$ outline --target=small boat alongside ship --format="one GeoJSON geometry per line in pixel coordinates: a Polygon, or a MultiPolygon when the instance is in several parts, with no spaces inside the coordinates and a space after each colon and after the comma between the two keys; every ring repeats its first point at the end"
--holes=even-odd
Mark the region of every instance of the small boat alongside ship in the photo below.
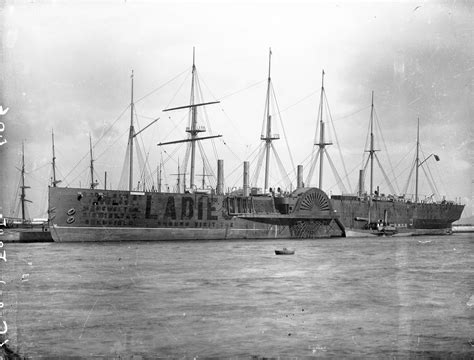
{"type": "Polygon", "coordinates": [[[284,247],[285,248],[275,250],[275,255],[293,255],[295,254],[295,250],[284,247]]]}
{"type": "MultiPolygon", "coordinates": [[[[259,239],[311,239],[354,236],[381,236],[431,234],[446,234],[450,232],[452,223],[460,217],[465,206],[445,201],[438,203],[420,203],[417,195],[414,202],[390,195],[386,196],[373,189],[373,174],[371,170],[370,192],[365,193],[361,183],[357,195],[344,194],[328,196],[322,189],[322,156],[326,144],[322,119],[319,145],[320,157],[320,187],[303,186],[303,167],[298,165],[296,191],[268,190],[268,173],[269,155],[273,140],[279,137],[271,132],[271,116],[268,109],[271,93],[267,92],[266,130],[261,139],[266,145],[265,193],[252,192],[249,181],[249,162],[244,161],[242,192],[224,192],[224,169],[222,160],[217,161],[217,186],[209,191],[197,191],[194,180],[196,143],[221,136],[217,135],[202,137],[198,134],[206,130],[197,124],[197,109],[218,102],[194,102],[195,63],[193,54],[191,104],[164,110],[188,109],[190,113],[190,123],[186,130],[189,134],[187,139],[158,144],[163,145],[181,142],[190,142],[190,175],[189,187],[180,192],[162,192],[158,189],[140,191],[133,187],[133,140],[136,135],[133,122],[133,74],[129,146],[130,170],[128,190],[98,189],[92,182],[90,188],[57,187],[55,182],[49,189],[49,220],[52,238],[57,242],[80,241],[137,241],[259,239]]],[[[371,135],[370,159],[372,171],[375,152],[371,135]]],[[[268,90],[271,81],[269,60],[268,90]]],[[[417,156],[417,171],[420,162],[417,156]]]]}

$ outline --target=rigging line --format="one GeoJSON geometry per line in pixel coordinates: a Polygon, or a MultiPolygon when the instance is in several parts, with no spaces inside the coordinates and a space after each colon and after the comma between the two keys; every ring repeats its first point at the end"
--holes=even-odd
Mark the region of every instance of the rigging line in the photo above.
{"type": "MultiPolygon", "coordinates": [[[[262,149],[262,143],[259,143],[258,146],[255,147],[247,157],[248,160],[249,158],[249,165],[252,165],[262,149]]],[[[256,172],[256,168],[255,168],[252,176],[254,176],[255,172],[256,172]]],[[[243,161],[239,159],[239,162],[242,163],[243,161]]],[[[253,177],[251,178],[253,179],[253,177]]],[[[230,147],[229,148],[230,150],[230,147]]]]}
{"type": "Polygon", "coordinates": [[[230,122],[236,131],[237,134],[239,138],[243,138],[243,137],[240,132],[239,128],[238,128],[233,120],[221,106],[221,110],[230,122]]]}
{"type": "Polygon", "coordinates": [[[328,152],[325,152],[325,153],[334,175],[336,179],[336,185],[338,185],[340,190],[342,194],[347,193],[347,189],[346,189],[342,180],[337,172],[337,171],[331,158],[328,152]]]}
{"type": "Polygon", "coordinates": [[[312,150],[303,160],[300,164],[304,165],[308,165],[305,163],[311,161],[314,155],[313,151],[312,150]]]}
{"type": "Polygon", "coordinates": [[[398,179],[402,177],[408,169],[412,168],[412,165],[411,164],[409,165],[403,169],[399,171],[399,172],[396,178],[398,179]]]}
{"type": "Polygon", "coordinates": [[[377,154],[375,153],[374,152],[375,158],[376,160],[382,173],[384,178],[385,178],[385,182],[386,182],[392,194],[397,194],[397,193],[394,188],[382,166],[377,154]]]}
{"type": "MultiPolygon", "coordinates": [[[[186,114],[182,116],[181,120],[177,123],[170,117],[172,116],[168,116],[168,119],[172,121],[174,123],[174,127],[163,137],[162,141],[164,141],[168,139],[172,132],[173,133],[177,128],[177,127],[181,125],[184,121],[185,120],[187,120],[188,116],[188,114],[186,114]]],[[[189,139],[189,135],[188,133],[188,137],[189,139]]]]}
{"type": "MultiPolygon", "coordinates": [[[[335,128],[334,123],[327,98],[326,93],[324,90],[324,97],[326,104],[327,111],[329,115],[329,117],[333,131],[334,131],[334,135],[336,142],[338,150],[343,167],[344,173],[345,173],[345,177],[348,178],[348,176],[347,169],[345,164],[344,159],[340,145],[337,135],[336,129],[335,128]]],[[[348,183],[350,192],[352,193],[352,189],[349,181],[348,183]]]]}
{"type": "Polygon", "coordinates": [[[47,166],[51,165],[51,164],[49,161],[47,162],[42,165],[40,165],[40,166],[30,170],[27,173],[25,170],[25,174],[27,174],[31,176],[33,173],[47,166]]]}
{"type": "MultiPolygon", "coordinates": [[[[350,170],[349,175],[353,174],[356,169],[359,169],[359,164],[357,164],[350,170]]],[[[365,179],[365,171],[364,173],[364,181],[365,179]]],[[[349,182],[349,179],[346,180],[349,182]]]]}
{"type": "MultiPolygon", "coordinates": [[[[145,191],[150,188],[149,183],[151,182],[152,185],[154,185],[154,179],[148,163],[149,153],[147,153],[145,157],[144,157],[142,153],[140,152],[139,156],[138,154],[139,164],[140,164],[142,169],[139,179],[143,182],[144,180],[145,184],[145,191]],[[148,164],[148,169],[147,167],[148,164]]],[[[140,185],[143,186],[143,184],[140,185]]]]}
{"type": "Polygon", "coordinates": [[[408,193],[408,188],[411,182],[411,177],[412,179],[413,172],[415,169],[417,165],[416,161],[416,155],[414,156],[415,158],[412,162],[413,164],[411,167],[411,169],[405,186],[403,190],[404,190],[402,194],[405,195],[408,193]]]}
{"type": "MultiPolygon", "coordinates": [[[[435,169],[438,181],[441,182],[441,186],[444,194],[445,194],[449,197],[451,197],[447,195],[450,195],[448,191],[449,187],[447,187],[443,180],[443,178],[440,174],[439,170],[439,166],[435,165],[434,167],[435,169]]],[[[441,193],[437,194],[440,196],[441,196],[441,193]]]]}
{"type": "Polygon", "coordinates": [[[162,161],[163,165],[167,164],[168,161],[171,160],[176,164],[178,164],[178,161],[173,158],[173,157],[178,151],[181,148],[182,144],[179,144],[170,154],[165,150],[162,151],[167,155],[167,157],[166,159],[162,161]]]}
{"type": "Polygon", "coordinates": [[[136,137],[134,139],[135,141],[136,153],[139,165],[139,169],[145,169],[146,172],[146,170],[145,163],[143,155],[143,152],[136,137]]]}
{"type": "Polygon", "coordinates": [[[281,113],[273,85],[271,86],[272,90],[274,99],[274,103],[275,103],[277,109],[278,115],[284,135],[285,141],[290,158],[292,167],[292,169],[296,169],[295,168],[293,157],[289,146],[288,139],[281,115],[281,113]]]}
{"type": "Polygon", "coordinates": [[[220,139],[224,145],[237,160],[241,163],[243,162],[241,158],[235,153],[229,145],[227,145],[227,144],[222,138],[220,139]]]}
{"type": "Polygon", "coordinates": [[[255,170],[252,179],[252,183],[256,186],[257,186],[259,178],[263,160],[265,153],[265,146],[263,142],[261,142],[261,143],[258,154],[257,167],[256,165],[255,170]]]}
{"type": "Polygon", "coordinates": [[[12,210],[16,207],[15,206],[19,205],[19,200],[17,205],[17,199],[19,198],[20,194],[19,195],[21,184],[21,176],[18,181],[18,183],[16,187],[16,191],[13,198],[10,201],[10,211],[14,211],[12,210]]]}
{"type": "Polygon", "coordinates": [[[256,159],[258,159],[262,150],[265,146],[261,143],[257,146],[247,158],[249,159],[249,164],[252,165],[256,159]]]}
{"type": "Polygon", "coordinates": [[[209,174],[215,177],[215,175],[210,164],[207,156],[204,150],[204,148],[202,142],[198,142],[198,148],[201,154],[201,157],[205,165],[205,168],[207,164],[207,169],[205,170],[209,170],[209,174]]]}
{"type": "Polygon", "coordinates": [[[258,180],[260,170],[259,169],[259,163],[260,161],[263,144],[261,141],[259,145],[256,149],[258,149],[253,159],[250,159],[249,164],[253,168],[252,173],[252,175],[250,181],[252,184],[256,185],[258,180]],[[255,166],[256,165],[254,168],[252,165],[253,165],[256,160],[255,166]]]}
{"type": "Polygon", "coordinates": [[[283,181],[286,181],[286,186],[289,188],[291,188],[291,181],[289,178],[288,174],[285,169],[281,160],[278,154],[274,145],[272,143],[271,145],[271,149],[273,150],[274,156],[276,160],[278,166],[282,176],[283,181]]]}
{"type": "Polygon", "coordinates": [[[112,144],[96,157],[96,160],[100,159],[105,153],[109,151],[112,146],[116,144],[119,140],[123,140],[121,138],[124,134],[129,132],[129,129],[127,129],[119,136],[118,136],[112,144]]]}
{"type": "Polygon", "coordinates": [[[185,173],[187,173],[188,165],[191,155],[191,148],[192,144],[193,143],[189,142],[187,143],[186,144],[186,150],[184,158],[182,162],[182,171],[185,173]]]}
{"type": "MultiPolygon", "coordinates": [[[[120,119],[130,107],[130,104],[129,104],[114,121],[109,127],[106,131],[104,131],[102,135],[96,140],[92,147],[93,147],[93,150],[97,145],[108,133],[120,119]]],[[[88,155],[90,154],[86,154],[86,156],[88,155]]]]}
{"type": "Polygon", "coordinates": [[[307,176],[306,181],[306,186],[310,186],[313,176],[316,165],[317,165],[321,149],[319,147],[314,157],[311,158],[311,162],[310,169],[307,176]]]}
{"type": "MultiPolygon", "coordinates": [[[[103,134],[95,143],[92,147],[93,149],[97,145],[99,141],[101,141],[106,134],[112,129],[115,124],[123,115],[128,109],[131,106],[129,105],[128,105],[117,118],[113,123],[103,134]]],[[[71,174],[84,159],[90,155],[89,152],[86,152],[84,156],[74,165],[70,171],[63,179],[63,181],[67,181],[67,177],[71,174]]]]}
{"type": "MultiPolygon", "coordinates": [[[[427,161],[425,164],[428,172],[430,176],[431,180],[433,184],[434,190],[437,190],[435,191],[434,191],[438,196],[440,193],[436,185],[436,183],[431,172],[430,166],[429,168],[427,161]]],[[[420,147],[422,154],[425,159],[427,159],[427,158],[425,154],[421,148],[422,147],[420,147]]]]}
{"type": "MultiPolygon", "coordinates": [[[[261,84],[267,81],[267,78],[260,80],[246,87],[236,91],[223,96],[217,99],[217,101],[220,101],[227,98],[235,95],[239,93],[244,91],[261,84]]],[[[207,87],[206,83],[205,86],[207,87]]]]}
{"type": "MultiPolygon", "coordinates": [[[[219,101],[223,99],[225,97],[231,96],[233,94],[225,96],[219,99],[216,98],[209,87],[208,87],[206,83],[203,79],[199,78],[199,85],[201,98],[203,98],[202,94],[202,90],[200,86],[200,82],[202,82],[209,93],[214,100],[215,101],[219,101]]],[[[197,76],[197,70],[196,72],[196,78],[197,76]]],[[[242,91],[244,90],[241,90],[238,92],[242,91]]]]}
{"type": "MultiPolygon", "coordinates": [[[[233,176],[236,171],[240,169],[242,165],[240,164],[238,164],[228,175],[227,177],[230,178],[233,176]]],[[[234,186],[236,182],[237,183],[242,176],[241,174],[237,179],[237,180],[234,184],[234,186]]]]}
{"type": "MultiPolygon", "coordinates": [[[[391,168],[392,176],[395,176],[394,170],[389,154],[383,134],[382,130],[381,129],[380,120],[377,113],[376,109],[374,107],[374,111],[376,120],[376,125],[379,131],[382,140],[389,164],[390,168],[391,168]]],[[[395,184],[398,191],[399,189],[399,187],[397,182],[395,180],[395,184]]]]}
{"type": "Polygon", "coordinates": [[[348,114],[338,117],[332,120],[336,122],[352,116],[357,114],[371,107],[371,104],[360,109],[348,114]]]}
{"type": "MultiPolygon", "coordinates": [[[[183,81],[176,91],[171,99],[167,104],[165,108],[166,109],[168,109],[169,108],[171,104],[174,100],[183,87],[184,85],[187,81],[191,74],[192,73],[188,73],[188,74],[183,81]]],[[[188,69],[185,71],[189,71],[189,67],[188,69]]]]}
{"type": "MultiPolygon", "coordinates": [[[[356,164],[349,172],[348,174],[349,176],[353,174],[355,170],[359,168],[359,164],[356,164]]],[[[346,180],[349,184],[350,181],[349,178],[342,178],[342,180],[346,180]]],[[[364,180],[365,178],[365,171],[364,173],[364,180]]],[[[366,167],[368,163],[368,159],[366,165],[366,167]]],[[[353,193],[355,193],[354,191],[353,193]]],[[[328,153],[327,154],[328,156],[328,153]]]]}
{"type": "Polygon", "coordinates": [[[172,158],[181,148],[183,144],[184,143],[180,143],[174,148],[173,149],[170,153],[165,150],[162,151],[169,157],[164,160],[163,165],[167,163],[169,160],[173,160],[174,163],[180,165],[179,160],[179,156],[177,161],[173,158],[172,158]]]}
{"type": "Polygon", "coordinates": [[[104,131],[103,132],[101,136],[97,139],[93,145],[93,148],[95,148],[98,143],[103,139],[121,118],[130,107],[130,104],[127,105],[127,106],[121,113],[114,121],[109,127],[109,128],[104,131]]]}
{"type": "Polygon", "coordinates": [[[367,157],[366,162],[365,160],[365,165],[363,167],[364,174],[364,178],[365,180],[366,171],[370,158],[371,157],[367,157]]]}
{"type": "MultiPolygon", "coordinates": [[[[254,149],[247,155],[246,156],[247,159],[251,158],[254,154],[255,153],[261,148],[261,142],[260,142],[258,143],[257,143],[254,149]]],[[[248,145],[247,146],[247,147],[252,145],[250,144],[248,145]]],[[[247,153],[247,150],[246,151],[247,153]]]]}
{"type": "MultiPolygon", "coordinates": [[[[205,107],[201,110],[203,110],[204,119],[208,127],[210,135],[213,135],[212,127],[211,126],[211,122],[209,121],[209,117],[206,109],[205,107]]],[[[196,76],[197,87],[197,91],[202,99],[203,99],[203,95],[201,85],[200,83],[200,79],[196,76]]],[[[214,154],[216,160],[218,159],[218,155],[216,146],[215,141],[214,139],[211,139],[211,144],[213,148],[214,154]]]]}
{"type": "Polygon", "coordinates": [[[394,168],[397,169],[398,167],[407,157],[416,147],[416,142],[411,148],[404,156],[401,160],[399,160],[397,164],[396,164],[394,168]]]}
{"type": "Polygon", "coordinates": [[[136,115],[138,118],[138,116],[145,119],[150,120],[155,120],[157,119],[156,115],[155,117],[146,116],[142,114],[139,115],[136,112],[134,113],[138,115],[136,115]]]}
{"type": "MultiPolygon", "coordinates": [[[[148,170],[148,177],[151,172],[150,167],[148,161],[148,155],[147,155],[144,163],[143,166],[144,177],[146,177],[147,176],[146,171],[148,170]]],[[[141,127],[139,123],[139,117],[137,113],[136,112],[136,108],[134,105],[135,116],[139,130],[141,127]]],[[[144,143],[143,138],[140,133],[140,138],[143,150],[146,148],[144,143]]],[[[150,149],[151,151],[152,142],[150,142],[148,153],[149,155],[150,149]]],[[[134,135],[135,138],[138,144],[138,140],[136,135],[134,135]]],[[[139,132],[139,133],[142,131],[141,129],[139,132]]],[[[146,128],[145,126],[144,130],[146,128]]]]}
{"type": "Polygon", "coordinates": [[[90,171],[90,169],[88,166],[84,168],[71,182],[67,182],[67,186],[68,188],[70,184],[76,181],[79,177],[83,176],[84,172],[86,172],[90,171]]]}
{"type": "Polygon", "coordinates": [[[124,189],[122,190],[128,189],[129,183],[129,179],[130,153],[129,148],[130,150],[130,143],[128,140],[124,159],[122,165],[122,169],[120,175],[118,186],[118,189],[124,189]]]}
{"type": "Polygon", "coordinates": [[[187,67],[184,71],[174,77],[165,83],[161,85],[157,88],[151,91],[142,97],[135,101],[135,103],[137,103],[141,101],[147,97],[154,93],[163,87],[167,85],[173,81],[178,78],[185,73],[189,72],[190,67],[187,67]]]}
{"type": "Polygon", "coordinates": [[[370,158],[370,156],[368,152],[369,147],[370,131],[370,120],[368,123],[366,134],[366,139],[362,154],[362,158],[361,165],[364,163],[365,157],[370,158]]]}
{"type": "MultiPolygon", "coordinates": [[[[435,188],[435,187],[432,183],[424,166],[421,166],[422,169],[426,177],[428,183],[430,187],[434,194],[438,194],[438,193],[435,188]]],[[[426,195],[425,196],[426,198],[426,195]]]]}
{"type": "Polygon", "coordinates": [[[307,99],[311,97],[321,89],[319,88],[317,89],[296,102],[288,106],[279,112],[281,112],[282,113],[295,106],[299,104],[307,99]]]}

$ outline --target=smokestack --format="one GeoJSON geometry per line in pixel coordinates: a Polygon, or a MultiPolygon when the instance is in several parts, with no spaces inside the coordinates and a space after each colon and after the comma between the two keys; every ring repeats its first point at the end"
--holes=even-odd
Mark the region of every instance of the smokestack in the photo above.
{"type": "Polygon", "coordinates": [[[303,186],[303,165],[298,165],[297,168],[297,189],[302,188],[303,186]]]}
{"type": "Polygon", "coordinates": [[[224,190],[224,165],[223,160],[218,160],[217,179],[217,187],[216,191],[218,195],[222,195],[224,190]]]}
{"type": "Polygon", "coordinates": [[[364,193],[364,186],[365,188],[364,181],[364,171],[362,168],[359,172],[359,197],[362,197],[364,193]]]}
{"type": "Polygon", "coordinates": [[[244,197],[248,197],[249,195],[249,163],[248,161],[244,161],[243,166],[243,195],[244,197]]]}

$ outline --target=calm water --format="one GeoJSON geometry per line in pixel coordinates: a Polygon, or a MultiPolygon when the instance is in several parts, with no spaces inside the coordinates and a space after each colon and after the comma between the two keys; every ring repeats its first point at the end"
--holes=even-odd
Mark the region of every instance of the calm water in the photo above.
{"type": "Polygon", "coordinates": [[[309,357],[342,358],[474,358],[474,342],[474,234],[452,236],[294,241],[168,242],[68,244],[5,244],[8,262],[1,264],[3,287],[3,318],[8,324],[9,348],[18,354],[32,359],[73,357],[80,358],[243,358],[256,357],[305,358],[309,357]],[[275,256],[274,250],[282,247],[296,248],[294,256],[275,256]]]}

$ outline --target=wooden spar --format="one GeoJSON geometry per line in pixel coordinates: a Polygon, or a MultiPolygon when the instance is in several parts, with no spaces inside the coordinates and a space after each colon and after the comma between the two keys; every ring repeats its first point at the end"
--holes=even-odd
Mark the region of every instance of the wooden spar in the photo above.
{"type": "Polygon", "coordinates": [[[417,133],[416,152],[416,160],[415,167],[416,165],[415,174],[415,203],[418,203],[418,190],[419,178],[419,174],[418,170],[420,161],[419,158],[419,119],[418,117],[417,126],[417,133]]]}
{"type": "Polygon", "coordinates": [[[268,78],[267,86],[266,107],[266,111],[265,115],[264,124],[266,123],[265,135],[261,135],[260,139],[265,141],[265,170],[264,185],[264,189],[268,188],[270,165],[270,151],[272,147],[272,140],[278,140],[279,138],[278,134],[272,134],[272,125],[270,112],[271,90],[271,58],[272,52],[269,48],[269,55],[268,78]]]}
{"type": "Polygon", "coordinates": [[[323,157],[325,148],[324,135],[323,111],[324,91],[324,77],[325,73],[323,68],[322,73],[322,82],[320,98],[320,140],[319,144],[320,148],[320,159],[319,184],[319,188],[322,189],[323,183],[323,157]]]}
{"type": "Polygon", "coordinates": [[[209,102],[203,103],[186,105],[172,108],[170,108],[162,110],[163,112],[176,110],[188,108],[193,108],[207,105],[220,103],[220,101],[212,101],[214,102],[209,102]]]}
{"type": "Polygon", "coordinates": [[[24,150],[24,142],[22,142],[22,157],[21,178],[22,183],[21,188],[21,193],[20,197],[21,203],[22,217],[22,221],[25,222],[26,218],[26,209],[25,205],[26,201],[31,203],[32,201],[26,199],[25,189],[30,188],[30,187],[25,185],[25,171],[24,150]]]}
{"type": "Polygon", "coordinates": [[[156,122],[161,118],[158,118],[154,120],[144,128],[142,129],[138,132],[134,134],[134,138],[135,137],[141,133],[156,122]]]}
{"type": "Polygon", "coordinates": [[[134,87],[134,73],[132,69],[131,80],[131,104],[130,102],[131,112],[130,124],[129,137],[130,164],[129,175],[129,191],[132,191],[133,183],[133,140],[135,136],[134,131],[133,119],[134,107],[133,93],[134,87]]]}
{"type": "Polygon", "coordinates": [[[61,182],[61,180],[57,180],[56,177],[56,166],[55,162],[56,158],[55,156],[54,137],[54,133],[52,129],[52,156],[53,154],[52,161],[53,178],[52,185],[54,187],[56,187],[57,184],[61,182]]]}
{"type": "Polygon", "coordinates": [[[373,101],[374,97],[374,93],[372,90],[371,114],[370,117],[370,151],[369,149],[370,163],[371,167],[370,168],[370,198],[372,198],[373,190],[373,159],[375,150],[374,149],[374,144],[373,123],[374,102],[373,101]]]}
{"type": "Polygon", "coordinates": [[[91,136],[89,133],[90,143],[90,167],[91,179],[90,188],[93,189],[99,184],[97,183],[95,183],[93,177],[94,171],[94,167],[93,162],[94,162],[92,149],[93,151],[91,136]]]}
{"type": "Polygon", "coordinates": [[[196,141],[208,139],[222,137],[222,135],[216,135],[212,136],[209,136],[205,137],[185,139],[181,140],[173,141],[162,143],[157,144],[157,146],[161,146],[166,145],[179,143],[196,141]]]}
{"type": "Polygon", "coordinates": [[[265,192],[268,187],[269,174],[270,160],[270,151],[272,139],[271,132],[271,125],[270,106],[270,102],[271,80],[271,57],[272,53],[270,48],[269,53],[269,68],[268,73],[267,96],[267,115],[266,113],[267,122],[266,145],[266,158],[265,171],[264,186],[265,192]]]}

